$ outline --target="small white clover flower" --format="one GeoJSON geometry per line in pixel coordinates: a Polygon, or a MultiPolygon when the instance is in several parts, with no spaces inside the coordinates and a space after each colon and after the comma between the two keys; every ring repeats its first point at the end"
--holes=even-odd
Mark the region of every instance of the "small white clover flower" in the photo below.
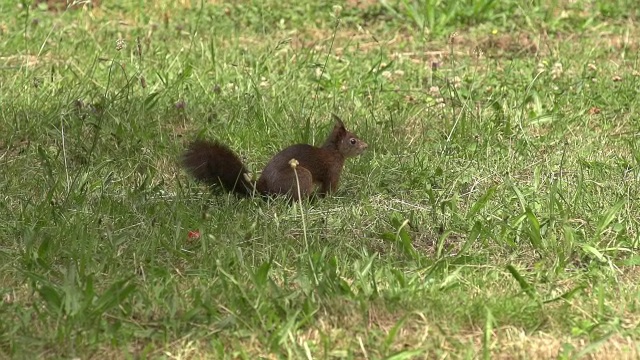
{"type": "Polygon", "coordinates": [[[119,51],[126,47],[126,43],[124,39],[120,38],[116,40],[116,50],[119,51]]]}

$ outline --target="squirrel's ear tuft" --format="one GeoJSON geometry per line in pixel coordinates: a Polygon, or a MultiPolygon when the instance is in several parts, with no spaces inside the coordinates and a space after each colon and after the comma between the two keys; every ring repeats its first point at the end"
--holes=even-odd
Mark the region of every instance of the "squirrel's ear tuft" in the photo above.
{"type": "Polygon", "coordinates": [[[344,125],[342,120],[336,114],[332,113],[332,117],[334,120],[336,124],[335,123],[335,127],[339,127],[344,128],[344,125]]]}

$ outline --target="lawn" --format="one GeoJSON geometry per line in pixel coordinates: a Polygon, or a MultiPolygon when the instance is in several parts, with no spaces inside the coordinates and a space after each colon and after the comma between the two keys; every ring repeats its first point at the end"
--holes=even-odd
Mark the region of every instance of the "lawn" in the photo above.
{"type": "Polygon", "coordinates": [[[269,359],[578,358],[619,359],[640,357],[640,207],[640,81],[638,7],[634,0],[445,1],[431,0],[329,1],[103,1],[98,4],[0,0],[0,337],[0,359],[269,359]],[[197,138],[217,139],[233,148],[256,176],[276,151],[295,143],[321,144],[332,126],[331,113],[342,117],[347,127],[370,145],[365,154],[347,161],[339,190],[331,197],[292,204],[283,199],[241,198],[211,190],[191,179],[179,165],[187,143],[197,138]]]}

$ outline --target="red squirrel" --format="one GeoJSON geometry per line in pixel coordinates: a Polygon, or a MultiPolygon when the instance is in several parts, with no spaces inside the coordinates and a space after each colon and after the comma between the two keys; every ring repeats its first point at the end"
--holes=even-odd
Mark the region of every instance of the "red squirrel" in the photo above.
{"type": "Polygon", "coordinates": [[[369,146],[346,129],[341,119],[333,114],[335,122],[333,129],[321,147],[304,144],[292,145],[277,153],[267,164],[254,186],[247,170],[238,156],[226,146],[218,142],[198,140],[191,143],[182,157],[182,165],[195,179],[211,186],[220,185],[227,191],[242,195],[250,195],[255,191],[262,195],[284,195],[297,201],[310,197],[314,192],[315,186],[319,186],[318,195],[324,196],[337,190],[345,159],[359,155],[369,146]]]}

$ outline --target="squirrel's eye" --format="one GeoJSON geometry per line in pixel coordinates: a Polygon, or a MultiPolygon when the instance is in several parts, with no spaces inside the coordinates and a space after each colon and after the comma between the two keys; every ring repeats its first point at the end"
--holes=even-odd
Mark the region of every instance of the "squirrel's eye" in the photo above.
{"type": "Polygon", "coordinates": [[[351,138],[350,141],[350,143],[351,145],[355,145],[357,141],[355,138],[351,138]]]}

